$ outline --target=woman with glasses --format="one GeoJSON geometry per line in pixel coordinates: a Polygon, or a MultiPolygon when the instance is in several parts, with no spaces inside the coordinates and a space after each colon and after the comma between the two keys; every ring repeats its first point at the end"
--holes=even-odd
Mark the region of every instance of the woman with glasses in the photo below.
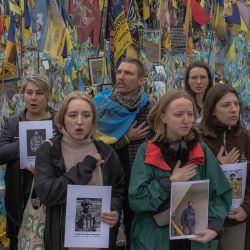
{"type": "Polygon", "coordinates": [[[6,118],[0,136],[0,164],[6,164],[7,166],[5,176],[4,178],[6,187],[5,194],[5,206],[7,214],[7,236],[10,240],[10,250],[17,250],[17,238],[20,226],[22,221],[23,211],[29,196],[33,178],[34,166],[28,166],[24,169],[20,169],[19,148],[19,121],[28,121],[49,120],[53,120],[53,111],[49,108],[48,103],[51,94],[49,81],[47,77],[43,75],[32,75],[24,79],[22,91],[25,108],[22,114],[6,118]]]}
{"type": "Polygon", "coordinates": [[[213,84],[211,72],[208,65],[207,64],[203,62],[198,61],[193,63],[188,67],[188,68],[186,72],[185,79],[185,88],[188,93],[193,97],[199,116],[196,122],[199,124],[201,120],[202,115],[203,105],[207,92],[212,86],[213,84]]]}

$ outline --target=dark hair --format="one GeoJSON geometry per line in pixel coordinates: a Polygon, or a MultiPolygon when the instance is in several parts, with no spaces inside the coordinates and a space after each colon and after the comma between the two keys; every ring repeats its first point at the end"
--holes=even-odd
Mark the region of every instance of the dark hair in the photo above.
{"type": "Polygon", "coordinates": [[[204,101],[208,91],[213,85],[212,75],[209,66],[205,62],[197,61],[191,64],[190,64],[186,71],[185,78],[185,88],[188,93],[192,96],[195,102],[195,103],[197,107],[197,104],[194,92],[192,90],[190,87],[189,82],[190,71],[194,68],[202,68],[206,70],[208,76],[209,82],[204,94],[203,98],[203,102],[204,101]]]}
{"type": "Polygon", "coordinates": [[[137,69],[137,72],[138,78],[146,76],[145,75],[145,70],[144,66],[140,60],[138,58],[134,57],[128,57],[124,59],[123,58],[122,62],[130,63],[136,65],[137,69]]]}
{"type": "MultiPolygon", "coordinates": [[[[235,94],[235,95],[239,100],[236,90],[229,84],[217,84],[211,88],[208,92],[204,103],[204,111],[202,123],[203,132],[205,136],[210,136],[215,138],[217,137],[215,133],[216,120],[213,116],[213,113],[216,105],[219,100],[225,95],[229,93],[235,94]]],[[[236,125],[236,134],[239,134],[240,130],[240,119],[239,119],[236,125]]]]}
{"type": "MultiPolygon", "coordinates": [[[[149,113],[147,119],[148,123],[155,133],[154,138],[153,136],[152,141],[162,140],[166,136],[167,130],[167,124],[163,123],[161,119],[161,115],[165,112],[169,105],[174,101],[181,98],[186,98],[184,99],[190,100],[193,106],[194,115],[194,119],[196,119],[197,113],[196,107],[193,99],[186,91],[182,90],[178,89],[180,90],[173,90],[168,92],[162,96],[159,100],[153,107],[149,113]]],[[[189,133],[186,137],[187,141],[188,141],[194,138],[194,132],[195,130],[194,125],[193,127],[189,133]]]]}

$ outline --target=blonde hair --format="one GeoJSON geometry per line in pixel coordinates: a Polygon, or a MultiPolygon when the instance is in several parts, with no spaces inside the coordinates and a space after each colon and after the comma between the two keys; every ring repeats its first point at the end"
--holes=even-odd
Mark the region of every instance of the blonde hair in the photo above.
{"type": "MultiPolygon", "coordinates": [[[[161,116],[166,110],[171,103],[177,99],[182,98],[184,98],[191,101],[193,106],[194,115],[195,115],[194,119],[196,119],[197,113],[197,112],[193,98],[185,91],[183,90],[174,90],[169,92],[168,92],[159,99],[159,100],[153,107],[149,113],[147,119],[148,123],[153,130],[154,130],[155,134],[152,140],[152,141],[163,140],[167,135],[167,124],[163,123],[161,119],[161,116]]],[[[194,131],[195,129],[193,124],[193,127],[188,135],[184,138],[188,141],[194,138],[194,131]]]]}
{"type": "Polygon", "coordinates": [[[24,94],[25,91],[28,83],[31,82],[34,84],[43,91],[44,94],[47,99],[47,101],[49,101],[51,94],[51,90],[48,77],[46,75],[38,74],[34,74],[36,75],[31,75],[24,78],[23,80],[22,93],[24,94]]]}
{"type": "Polygon", "coordinates": [[[65,127],[64,121],[65,115],[68,109],[69,103],[73,100],[82,100],[86,102],[90,105],[93,115],[93,117],[91,129],[87,137],[94,138],[95,138],[96,126],[96,115],[95,108],[93,103],[87,94],[83,93],[79,91],[73,91],[66,96],[64,100],[60,106],[58,111],[55,117],[55,123],[59,130],[60,130],[64,127],[65,127]]]}

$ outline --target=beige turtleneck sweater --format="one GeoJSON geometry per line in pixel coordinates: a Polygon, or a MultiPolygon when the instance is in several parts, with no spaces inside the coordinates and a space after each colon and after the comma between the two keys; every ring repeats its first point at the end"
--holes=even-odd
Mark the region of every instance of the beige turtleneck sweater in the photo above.
{"type": "MultiPolygon", "coordinates": [[[[65,129],[62,129],[62,134],[63,134],[61,142],[61,147],[62,153],[64,160],[66,171],[67,172],[74,166],[79,162],[83,161],[84,159],[87,155],[91,155],[98,152],[95,145],[92,139],[89,138],[84,140],[77,140],[70,136],[65,129]]],[[[101,168],[100,166],[93,171],[92,178],[88,184],[89,185],[93,185],[102,186],[103,184],[103,178],[101,168]]],[[[95,248],[69,248],[69,250],[77,250],[75,249],[82,250],[98,250],[95,248]]]]}

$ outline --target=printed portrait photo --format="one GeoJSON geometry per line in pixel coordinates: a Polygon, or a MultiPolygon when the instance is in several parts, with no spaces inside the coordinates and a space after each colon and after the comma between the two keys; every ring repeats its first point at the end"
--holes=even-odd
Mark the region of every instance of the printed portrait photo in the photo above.
{"type": "Polygon", "coordinates": [[[46,129],[34,129],[30,130],[26,130],[27,146],[27,156],[30,157],[34,157],[36,156],[36,152],[39,147],[44,140],[46,140],[46,129]]]}
{"type": "Polygon", "coordinates": [[[76,208],[75,227],[75,231],[89,232],[93,232],[100,231],[101,219],[101,215],[102,199],[100,198],[77,198],[76,203],[76,208]]]}

